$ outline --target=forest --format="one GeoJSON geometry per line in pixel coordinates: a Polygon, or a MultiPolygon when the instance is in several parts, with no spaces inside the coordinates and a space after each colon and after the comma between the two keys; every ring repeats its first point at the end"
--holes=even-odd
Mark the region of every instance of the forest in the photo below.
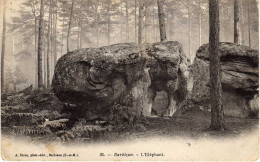
{"type": "MultiPolygon", "coordinates": [[[[130,42],[138,42],[139,1],[135,0],[128,1],[124,0],[98,0],[74,0],[74,4],[72,7],[72,1],[66,0],[49,0],[45,2],[43,23],[44,43],[43,66],[44,74],[44,83],[47,87],[48,81],[51,81],[53,74],[55,65],[57,60],[68,51],[67,45],[68,29],[70,25],[70,51],[81,48],[98,47],[119,43],[130,42]],[[73,6],[73,14],[70,13],[73,6]],[[49,78],[47,75],[47,70],[49,73],[49,78]],[[49,55],[49,61],[46,60],[49,55]]],[[[13,91],[16,84],[20,90],[31,84],[36,88],[37,86],[37,56],[40,4],[40,0],[25,0],[17,2],[15,1],[7,0],[7,14],[11,14],[7,21],[5,57],[6,61],[5,76],[5,91],[13,91]]],[[[208,43],[209,26],[208,9],[208,0],[196,0],[192,1],[184,0],[167,0],[165,3],[165,23],[167,40],[172,40],[179,41],[183,46],[186,54],[193,60],[197,49],[203,44],[208,43]]],[[[250,46],[258,50],[258,3],[254,0],[242,0],[239,4],[239,19],[238,26],[240,34],[240,44],[250,46]]],[[[145,0],[143,13],[144,25],[142,42],[152,43],[160,40],[157,2],[154,0],[145,0]]],[[[233,42],[233,26],[234,12],[233,1],[229,0],[220,0],[220,42],[233,42]]]]}
{"type": "Polygon", "coordinates": [[[138,138],[156,135],[179,136],[186,135],[192,137],[200,137],[207,135],[215,137],[221,135],[213,130],[223,131],[221,136],[232,136],[258,127],[258,83],[259,17],[259,2],[255,0],[122,0],[23,0],[19,1],[9,0],[3,0],[2,10],[1,83],[1,108],[2,128],[3,132],[14,136],[21,135],[29,136],[35,141],[42,140],[64,142],[72,141],[78,143],[94,140],[103,140],[112,141],[121,139],[138,138]]]}

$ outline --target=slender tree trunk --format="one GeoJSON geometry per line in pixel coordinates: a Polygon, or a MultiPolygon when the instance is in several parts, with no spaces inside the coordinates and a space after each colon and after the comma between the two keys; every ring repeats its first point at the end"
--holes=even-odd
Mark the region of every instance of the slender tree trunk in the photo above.
{"type": "Polygon", "coordinates": [[[147,40],[147,16],[148,18],[147,13],[147,4],[148,3],[144,2],[144,41],[146,44],[147,40]]]}
{"type": "Polygon", "coordinates": [[[174,10],[172,10],[171,14],[171,18],[170,29],[169,34],[170,32],[170,39],[173,40],[174,40],[174,23],[175,25],[174,21],[175,17],[174,14],[174,10]]]}
{"type": "Polygon", "coordinates": [[[77,38],[77,49],[81,48],[79,47],[80,45],[79,46],[80,42],[80,14],[79,12],[78,25],[77,38]]]}
{"type": "Polygon", "coordinates": [[[224,130],[225,128],[224,113],[222,103],[222,98],[221,77],[220,65],[219,40],[219,1],[217,0],[209,0],[209,23],[210,27],[209,40],[209,50],[210,66],[210,83],[211,109],[211,124],[210,128],[214,130],[224,130]]]}
{"type": "Polygon", "coordinates": [[[53,21],[54,15],[53,17],[54,13],[53,9],[54,3],[53,5],[53,0],[51,0],[51,20],[50,18],[51,23],[50,23],[51,25],[50,30],[51,34],[50,35],[50,80],[52,79],[52,75],[53,69],[52,71],[53,67],[52,67],[53,65],[53,32],[54,34],[53,30],[54,32],[53,28],[54,24],[53,26],[54,19],[53,21]]]}
{"type": "Polygon", "coordinates": [[[152,32],[153,34],[152,33],[153,37],[153,42],[155,42],[156,41],[154,36],[155,32],[155,11],[154,6],[152,6],[153,8],[153,12],[152,10],[153,14],[153,18],[152,27],[152,32]]]}
{"type": "Polygon", "coordinates": [[[170,30],[169,21],[170,23],[169,19],[170,13],[169,12],[169,8],[167,8],[166,19],[166,27],[167,31],[166,34],[168,37],[169,39],[169,32],[170,30]]]}
{"type": "Polygon", "coordinates": [[[38,88],[42,89],[44,85],[43,84],[43,76],[42,63],[43,47],[43,23],[44,19],[43,21],[44,15],[44,0],[41,0],[40,10],[39,25],[38,43],[38,88]]]}
{"type": "Polygon", "coordinates": [[[63,43],[64,36],[64,28],[65,16],[63,16],[62,25],[61,38],[61,55],[60,53],[61,57],[63,54],[64,41],[63,43]]]}
{"type": "Polygon", "coordinates": [[[165,21],[164,16],[165,18],[163,8],[164,2],[164,0],[157,0],[158,8],[158,13],[159,23],[160,35],[160,39],[161,41],[165,41],[167,40],[166,36],[165,21]]]}
{"type": "Polygon", "coordinates": [[[136,38],[137,34],[137,10],[136,12],[137,8],[137,0],[135,0],[135,38],[134,36],[135,40],[135,44],[137,41],[137,36],[136,38]]]}
{"type": "Polygon", "coordinates": [[[3,25],[2,40],[2,44],[1,59],[1,93],[5,92],[4,91],[5,86],[4,85],[4,80],[5,74],[4,76],[5,63],[4,58],[5,60],[5,45],[6,29],[6,0],[3,0],[3,25]]]}
{"type": "Polygon", "coordinates": [[[241,33],[241,44],[244,45],[245,43],[244,32],[245,34],[244,27],[244,15],[243,10],[244,12],[243,7],[243,1],[241,0],[240,7],[240,15],[241,19],[240,23],[241,33]]]}
{"type": "Polygon", "coordinates": [[[54,65],[53,70],[54,72],[54,68],[57,62],[57,8],[58,10],[57,5],[57,0],[56,0],[55,5],[55,14],[54,29],[54,65]]]}
{"type": "Polygon", "coordinates": [[[74,0],[72,0],[71,9],[70,17],[68,29],[67,40],[67,52],[71,51],[70,50],[70,43],[71,29],[72,22],[73,12],[74,4],[74,0]]]}
{"type": "Polygon", "coordinates": [[[37,42],[38,44],[37,39],[37,35],[38,37],[37,32],[38,34],[37,29],[37,21],[36,12],[35,15],[35,75],[34,73],[35,81],[35,88],[39,87],[37,86],[38,82],[38,79],[37,81],[38,77],[37,75],[38,73],[38,65],[37,50],[37,42]]]}
{"type": "Polygon", "coordinates": [[[79,42],[79,47],[81,50],[82,46],[82,38],[83,32],[82,25],[83,21],[82,23],[83,19],[82,12],[83,0],[81,0],[80,13],[80,19],[79,20],[80,24],[79,29],[80,27],[80,35],[79,39],[80,37],[79,42]]]}
{"type": "Polygon", "coordinates": [[[251,26],[250,13],[250,0],[248,0],[248,37],[249,47],[251,47],[251,26]]]}
{"type": "Polygon", "coordinates": [[[188,11],[188,15],[189,29],[188,28],[189,32],[189,52],[188,56],[191,60],[191,16],[190,5],[185,4],[184,2],[180,0],[181,3],[186,7],[188,11]]]}
{"type": "Polygon", "coordinates": [[[80,31],[80,50],[82,48],[83,38],[83,31],[82,24],[82,20],[81,18],[80,31]]]}
{"type": "Polygon", "coordinates": [[[156,21],[155,30],[155,42],[158,42],[158,37],[159,29],[159,19],[157,15],[157,19],[158,21],[156,21]]]}
{"type": "Polygon", "coordinates": [[[238,43],[239,41],[239,30],[238,26],[239,20],[239,11],[238,0],[234,0],[234,43],[238,43]]]}
{"type": "Polygon", "coordinates": [[[108,25],[107,23],[108,27],[108,31],[107,36],[108,45],[110,45],[110,32],[111,28],[110,17],[110,2],[111,4],[110,0],[108,0],[108,6],[107,13],[107,17],[108,25]]]}
{"type": "Polygon", "coordinates": [[[201,46],[201,39],[202,27],[201,29],[202,23],[202,17],[201,13],[202,15],[201,4],[201,0],[199,2],[199,46],[201,46]]]}
{"type": "Polygon", "coordinates": [[[44,52],[43,57],[43,77],[44,75],[43,80],[44,80],[43,83],[46,88],[47,86],[47,84],[46,77],[47,79],[46,74],[47,74],[46,71],[46,43],[45,28],[45,24],[43,21],[43,43],[44,41],[43,46],[44,46],[43,49],[44,52]]]}
{"type": "Polygon", "coordinates": [[[34,31],[35,29],[35,33],[34,37],[35,35],[34,41],[35,39],[35,46],[34,50],[36,51],[34,51],[35,57],[35,63],[34,61],[35,67],[34,67],[35,69],[34,74],[34,78],[35,82],[34,85],[35,89],[37,88],[37,84],[38,82],[37,77],[38,79],[37,75],[38,71],[38,65],[37,50],[37,42],[38,44],[37,39],[38,35],[36,34],[38,33],[37,29],[38,31],[37,26],[38,28],[37,23],[36,9],[35,5],[36,3],[37,2],[33,1],[33,13],[35,22],[34,27],[35,27],[34,31]]]}
{"type": "Polygon", "coordinates": [[[129,42],[129,21],[128,8],[128,1],[126,0],[126,23],[127,37],[127,42],[129,42]]]}
{"type": "Polygon", "coordinates": [[[123,27],[122,23],[123,15],[123,11],[122,7],[123,5],[122,0],[120,2],[120,8],[121,6],[120,12],[121,10],[120,23],[120,43],[122,43],[123,37],[123,33],[122,35],[123,31],[123,29],[122,25],[123,27]]]}
{"type": "MultiPolygon", "coordinates": [[[[13,37],[12,42],[12,69],[13,67],[12,77],[15,78],[16,65],[15,64],[15,41],[13,37]]],[[[17,83],[15,82],[18,82],[14,80],[13,82],[14,88],[14,92],[16,92],[16,85],[17,83]]]]}
{"type": "Polygon", "coordinates": [[[224,29],[225,37],[225,42],[228,42],[228,35],[227,30],[227,26],[226,26],[222,29],[224,29]]]}
{"type": "Polygon", "coordinates": [[[98,12],[99,0],[97,0],[96,3],[95,13],[96,17],[95,20],[96,34],[96,47],[100,46],[99,45],[99,30],[98,26],[99,22],[98,12]]]}
{"type": "Polygon", "coordinates": [[[51,0],[50,1],[49,11],[48,26],[48,31],[47,38],[48,36],[47,43],[47,55],[46,62],[47,66],[46,64],[47,68],[46,66],[47,70],[47,87],[49,90],[50,86],[50,51],[51,41],[50,43],[51,35],[51,13],[52,15],[51,10],[51,0]]]}
{"type": "Polygon", "coordinates": [[[188,7],[188,11],[189,25],[189,58],[191,58],[191,15],[190,10],[188,7]]]}
{"type": "Polygon", "coordinates": [[[144,4],[143,0],[139,0],[139,15],[138,30],[138,44],[142,44],[143,42],[142,43],[143,35],[142,37],[143,22],[143,16],[144,4]]]}
{"type": "MultiPolygon", "coordinates": [[[[12,69],[13,69],[12,73],[12,77],[15,78],[15,74],[14,74],[16,70],[15,63],[15,42],[13,37],[12,42],[12,69]]],[[[13,88],[14,92],[16,92],[16,84],[17,84],[15,80],[13,82],[14,90],[13,88]]]]}

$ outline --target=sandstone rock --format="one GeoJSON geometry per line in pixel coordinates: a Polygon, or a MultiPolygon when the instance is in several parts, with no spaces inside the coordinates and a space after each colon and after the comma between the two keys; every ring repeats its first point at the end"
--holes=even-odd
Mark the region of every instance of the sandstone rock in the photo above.
{"type": "Polygon", "coordinates": [[[139,80],[141,73],[142,66],[144,65],[144,59],[142,58],[138,48],[135,44],[120,44],[98,48],[81,49],[70,52],[59,59],[55,68],[55,72],[52,84],[53,89],[60,100],[75,103],[86,103],[91,102],[108,104],[106,102],[114,102],[126,88],[126,84],[130,85],[139,80]]]}
{"type": "MultiPolygon", "coordinates": [[[[181,103],[185,98],[187,89],[186,85],[188,74],[187,72],[189,63],[182,49],[181,43],[173,42],[163,42],[151,44],[146,44],[140,47],[133,43],[116,44],[114,45],[98,48],[81,49],[70,52],[59,59],[56,66],[52,84],[54,92],[60,100],[70,104],[75,104],[79,105],[88,112],[104,115],[109,113],[109,109],[116,103],[120,103],[124,107],[132,107],[137,116],[143,115],[148,117],[151,113],[152,103],[155,95],[153,92],[160,90],[165,90],[169,87],[170,100],[174,99],[181,103]]],[[[76,115],[82,115],[80,113],[76,115]]]]}
{"type": "Polygon", "coordinates": [[[149,88],[149,92],[152,99],[150,100],[154,101],[156,96],[156,92],[165,91],[167,94],[167,104],[166,109],[162,110],[164,116],[172,116],[181,106],[182,102],[186,99],[192,88],[192,78],[189,72],[190,70],[189,65],[190,67],[190,61],[186,56],[184,52],[181,44],[175,41],[171,42],[155,43],[148,49],[148,55],[152,57],[148,61],[149,66],[151,66],[150,74],[152,82],[151,86],[149,88]]]}
{"type": "MultiPolygon", "coordinates": [[[[222,76],[223,102],[224,110],[225,114],[237,116],[247,116],[251,108],[250,109],[249,101],[253,99],[255,94],[258,93],[258,85],[259,87],[258,78],[258,51],[250,48],[246,46],[242,46],[237,44],[231,43],[220,43],[220,56],[222,76]]],[[[210,88],[209,77],[209,59],[208,44],[207,44],[200,47],[197,52],[194,62],[192,66],[192,70],[194,82],[191,98],[194,102],[200,105],[204,106],[205,109],[209,108],[210,103],[209,92],[210,88]]]]}

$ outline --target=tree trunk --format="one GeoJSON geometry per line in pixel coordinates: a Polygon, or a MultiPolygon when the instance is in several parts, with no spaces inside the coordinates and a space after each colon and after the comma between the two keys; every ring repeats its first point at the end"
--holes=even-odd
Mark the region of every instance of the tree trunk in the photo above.
{"type": "Polygon", "coordinates": [[[225,128],[224,113],[222,103],[222,95],[220,67],[219,45],[219,4],[218,0],[209,0],[209,23],[210,27],[209,40],[209,44],[210,72],[210,84],[211,110],[211,124],[210,128],[214,130],[224,130],[225,128]]]}
{"type": "Polygon", "coordinates": [[[45,24],[43,21],[43,41],[44,43],[43,44],[44,48],[43,46],[44,51],[43,49],[44,52],[43,57],[43,81],[44,79],[43,83],[46,88],[47,86],[47,84],[46,77],[47,79],[46,74],[47,74],[46,71],[46,44],[45,29],[45,24]]]}
{"type": "Polygon", "coordinates": [[[38,87],[39,89],[43,88],[44,84],[43,86],[43,76],[42,63],[43,47],[43,23],[44,19],[43,21],[44,15],[44,0],[41,0],[40,10],[39,25],[38,43],[38,87]]]}
{"type": "Polygon", "coordinates": [[[158,37],[159,29],[159,19],[157,15],[157,19],[158,21],[156,21],[155,30],[155,42],[158,42],[158,37]]]}
{"type": "Polygon", "coordinates": [[[238,45],[239,37],[239,30],[238,26],[239,20],[239,11],[238,0],[234,0],[234,43],[237,43],[238,45]]]}
{"type": "Polygon", "coordinates": [[[110,45],[110,32],[111,28],[110,19],[110,2],[111,4],[110,0],[108,0],[108,6],[107,13],[107,17],[108,25],[107,23],[108,27],[108,31],[107,36],[108,45],[110,45]]]}
{"type": "MultiPolygon", "coordinates": [[[[57,62],[57,8],[58,10],[57,5],[57,0],[56,0],[55,7],[55,14],[54,29],[54,46],[53,44],[54,48],[54,66],[55,68],[55,66],[57,62]]],[[[53,69],[54,72],[54,68],[53,67],[53,69]]]]}
{"type": "Polygon", "coordinates": [[[144,4],[144,41],[146,44],[147,40],[147,16],[148,18],[147,13],[147,5],[145,1],[144,4]]]}
{"type": "Polygon", "coordinates": [[[37,2],[33,1],[33,13],[35,22],[34,24],[35,30],[34,28],[35,32],[34,30],[35,34],[34,35],[35,39],[34,37],[35,45],[34,51],[35,57],[35,63],[34,61],[35,66],[34,69],[35,67],[34,76],[34,81],[35,79],[34,87],[37,88],[37,84],[38,82],[37,77],[38,79],[37,75],[38,71],[37,63],[38,65],[37,50],[37,35],[38,37],[37,32],[38,34],[37,29],[37,21],[36,10],[35,3],[37,2]]]}
{"type": "Polygon", "coordinates": [[[144,4],[143,0],[139,0],[139,15],[138,30],[138,44],[142,44],[142,39],[143,39],[142,35],[143,23],[143,16],[144,4]]]}
{"type": "Polygon", "coordinates": [[[63,16],[62,25],[61,38],[61,52],[60,56],[64,55],[63,54],[63,50],[64,42],[63,43],[64,35],[64,31],[63,33],[64,29],[65,16],[63,16]]]}
{"type": "Polygon", "coordinates": [[[52,15],[51,10],[51,0],[50,0],[49,11],[48,26],[48,31],[47,38],[48,36],[47,43],[47,55],[46,62],[47,66],[46,64],[47,68],[46,66],[47,70],[47,75],[46,73],[47,77],[47,88],[50,88],[50,42],[51,44],[50,39],[51,35],[50,37],[51,32],[50,34],[51,30],[51,13],[52,15]]]}
{"type": "Polygon", "coordinates": [[[199,46],[201,46],[201,35],[202,31],[201,24],[202,26],[202,21],[201,12],[202,14],[201,7],[201,0],[199,2],[199,46]]]}
{"type": "Polygon", "coordinates": [[[70,17],[68,29],[67,40],[67,52],[71,51],[70,50],[70,43],[71,29],[72,22],[73,12],[74,4],[74,0],[72,0],[71,9],[70,17]]]}
{"type": "MultiPolygon", "coordinates": [[[[13,67],[12,77],[15,78],[15,75],[14,77],[16,69],[15,60],[15,41],[13,37],[12,42],[12,69],[13,67]]],[[[16,81],[14,80],[13,84],[14,86],[15,87],[16,81]]],[[[15,88],[14,90],[16,92],[15,88]]]]}
{"type": "Polygon", "coordinates": [[[81,38],[80,33],[80,28],[81,24],[80,26],[81,22],[82,12],[81,13],[82,4],[81,2],[80,7],[80,9],[78,17],[78,25],[77,38],[77,49],[81,48],[80,47],[80,36],[81,38]]]}
{"type": "Polygon", "coordinates": [[[152,10],[153,14],[153,18],[152,27],[152,32],[153,34],[152,33],[153,37],[153,42],[155,42],[156,41],[154,36],[155,32],[155,10],[153,5],[153,12],[152,10]]]}
{"type": "Polygon", "coordinates": [[[191,60],[191,17],[190,8],[188,8],[188,12],[189,24],[189,52],[188,56],[191,60]]]}
{"type": "Polygon", "coordinates": [[[2,40],[2,44],[1,59],[1,93],[5,92],[4,91],[5,86],[4,85],[4,80],[5,74],[4,76],[5,61],[4,62],[5,54],[5,45],[6,29],[6,0],[3,0],[3,27],[2,40]]]}
{"type": "Polygon", "coordinates": [[[126,0],[126,23],[127,37],[127,42],[129,42],[129,21],[128,8],[128,1],[126,0]]]}
{"type": "Polygon", "coordinates": [[[167,30],[166,34],[168,37],[169,38],[170,27],[169,24],[170,20],[169,22],[170,17],[169,19],[170,13],[169,12],[169,8],[167,8],[166,17],[166,28],[167,30]]]}
{"type": "Polygon", "coordinates": [[[175,19],[174,14],[174,10],[172,10],[171,14],[171,18],[170,29],[169,33],[170,35],[170,39],[173,40],[174,40],[174,17],[175,19]]]}
{"type": "Polygon", "coordinates": [[[79,49],[79,45],[80,35],[80,25],[78,21],[78,25],[77,38],[77,49],[79,49]]]}
{"type": "Polygon", "coordinates": [[[166,35],[165,23],[164,14],[163,8],[164,0],[157,0],[158,8],[158,13],[159,23],[160,35],[160,39],[161,41],[165,41],[167,40],[166,35]]]}
{"type": "Polygon", "coordinates": [[[82,34],[83,36],[82,23],[83,19],[82,12],[83,0],[81,0],[80,13],[80,21],[79,19],[80,25],[80,34],[79,47],[81,50],[82,46],[82,34]]]}
{"type": "Polygon", "coordinates": [[[50,33],[51,31],[50,36],[50,81],[52,78],[52,74],[53,70],[52,72],[53,66],[52,68],[53,64],[53,25],[54,27],[53,22],[54,22],[53,19],[54,16],[53,15],[54,12],[53,9],[54,4],[53,6],[53,0],[51,0],[51,14],[50,25],[51,23],[50,29],[50,33]]]}
{"type": "Polygon", "coordinates": [[[99,31],[98,27],[99,21],[98,12],[99,0],[97,0],[96,4],[95,13],[96,17],[95,20],[96,34],[96,47],[100,46],[99,45],[99,31]]]}
{"type": "Polygon", "coordinates": [[[248,0],[248,39],[249,47],[251,47],[251,27],[250,14],[250,0],[248,0]]]}
{"type": "Polygon", "coordinates": [[[122,0],[120,2],[120,8],[121,6],[120,12],[121,10],[120,23],[120,43],[122,43],[123,37],[122,33],[123,31],[122,26],[123,12],[122,7],[123,3],[122,5],[122,0]]]}
{"type": "Polygon", "coordinates": [[[37,50],[37,35],[38,37],[37,32],[37,18],[35,13],[35,75],[34,73],[35,81],[35,88],[37,88],[38,81],[37,79],[38,77],[37,78],[38,69],[38,65],[37,50]]]}
{"type": "Polygon", "coordinates": [[[135,44],[137,41],[137,36],[136,38],[137,34],[137,10],[136,12],[137,8],[137,0],[135,0],[135,38],[134,36],[135,40],[135,44]]]}
{"type": "Polygon", "coordinates": [[[228,26],[227,25],[223,28],[224,30],[225,38],[225,42],[228,42],[228,37],[227,28],[228,26]]]}
{"type": "Polygon", "coordinates": [[[244,45],[245,43],[244,32],[245,34],[244,27],[244,20],[243,5],[243,1],[241,1],[240,6],[240,15],[241,19],[240,23],[241,33],[241,44],[244,45]]]}

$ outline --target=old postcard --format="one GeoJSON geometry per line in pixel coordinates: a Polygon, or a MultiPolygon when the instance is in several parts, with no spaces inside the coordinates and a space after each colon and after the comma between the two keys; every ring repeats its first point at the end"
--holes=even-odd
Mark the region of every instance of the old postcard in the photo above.
{"type": "Polygon", "coordinates": [[[259,0],[253,0],[2,0],[0,21],[1,45],[1,159],[9,161],[176,161],[256,161],[259,157],[259,0]]]}

